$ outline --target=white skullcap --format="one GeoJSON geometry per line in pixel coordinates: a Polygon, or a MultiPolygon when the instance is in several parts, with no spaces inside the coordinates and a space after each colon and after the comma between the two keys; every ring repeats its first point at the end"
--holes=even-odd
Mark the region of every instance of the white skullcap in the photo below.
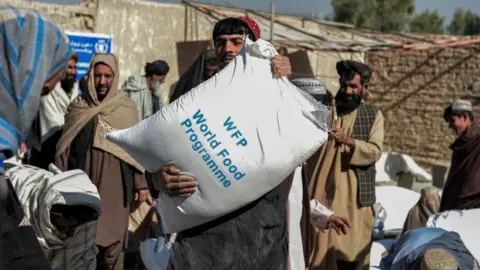
{"type": "Polygon", "coordinates": [[[313,78],[298,78],[300,79],[295,79],[291,81],[294,85],[309,94],[314,95],[326,95],[328,91],[328,90],[325,84],[322,80],[320,80],[313,78]]]}
{"type": "Polygon", "coordinates": [[[456,101],[452,103],[452,111],[464,111],[471,112],[472,110],[472,105],[470,101],[464,100],[456,100],[456,101]]]}

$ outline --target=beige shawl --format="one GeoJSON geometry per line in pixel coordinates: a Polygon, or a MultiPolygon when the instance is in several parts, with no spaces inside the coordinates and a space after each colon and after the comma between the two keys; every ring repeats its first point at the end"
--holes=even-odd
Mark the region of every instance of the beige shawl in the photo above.
{"type": "Polygon", "coordinates": [[[403,230],[402,234],[410,230],[416,229],[421,227],[425,227],[430,216],[431,216],[439,212],[440,206],[440,199],[439,190],[434,187],[426,187],[421,190],[421,196],[419,200],[415,206],[410,210],[405,221],[403,230]]]}
{"type": "Polygon", "coordinates": [[[65,124],[62,136],[57,146],[56,163],[66,165],[68,158],[70,145],[83,127],[94,117],[98,117],[98,122],[94,134],[93,147],[100,149],[113,155],[138,169],[139,171],[144,172],[143,167],[139,164],[121,148],[107,140],[105,136],[108,132],[120,129],[124,129],[134,126],[138,121],[137,112],[135,103],[118,88],[119,77],[120,77],[117,57],[112,54],[95,54],[91,62],[88,74],[88,88],[84,90],[83,97],[79,97],[69,106],[67,114],[65,118],[65,124]],[[113,82],[107,95],[102,101],[98,101],[94,79],[94,68],[99,62],[107,65],[113,70],[114,76],[113,82]]]}

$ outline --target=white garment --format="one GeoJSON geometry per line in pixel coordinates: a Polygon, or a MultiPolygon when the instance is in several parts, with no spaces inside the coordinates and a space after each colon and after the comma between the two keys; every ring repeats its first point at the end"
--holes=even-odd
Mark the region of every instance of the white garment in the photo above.
{"type": "MultiPolygon", "coordinates": [[[[301,232],[301,222],[303,206],[303,195],[302,172],[302,167],[300,166],[295,170],[293,179],[288,198],[288,213],[289,247],[289,260],[290,270],[301,270],[305,269],[305,265],[301,232]]],[[[333,212],[318,201],[314,199],[310,201],[310,212],[311,222],[317,229],[326,230],[328,219],[333,213],[333,212]]]]}
{"type": "Polygon", "coordinates": [[[291,187],[288,197],[288,213],[289,249],[289,262],[291,270],[296,270],[305,269],[305,264],[303,252],[303,248],[300,223],[302,215],[303,204],[302,203],[303,194],[302,175],[302,166],[296,168],[294,175],[293,181],[291,187]]]}
{"type": "Polygon", "coordinates": [[[74,205],[83,205],[88,206],[100,213],[101,209],[99,195],[96,187],[85,173],[79,170],[68,171],[55,175],[48,171],[31,166],[19,165],[5,171],[5,175],[11,182],[16,192],[25,215],[21,225],[31,225],[42,248],[53,270],[75,269],[96,270],[96,256],[98,250],[95,244],[97,225],[97,220],[78,225],[71,234],[67,236],[62,233],[50,222],[50,210],[53,204],[74,205]]]}
{"type": "Polygon", "coordinates": [[[39,113],[40,121],[41,143],[42,143],[46,140],[52,135],[56,132],[62,129],[64,125],[64,118],[67,112],[68,107],[73,100],[78,97],[79,92],[78,83],[76,82],[73,87],[70,98],[61,86],[60,81],[50,93],[46,95],[41,97],[40,102],[40,106],[39,113]]]}
{"type": "Polygon", "coordinates": [[[335,213],[323,205],[317,200],[314,199],[310,201],[310,207],[311,223],[318,229],[323,230],[327,230],[327,225],[329,217],[335,213]]]}

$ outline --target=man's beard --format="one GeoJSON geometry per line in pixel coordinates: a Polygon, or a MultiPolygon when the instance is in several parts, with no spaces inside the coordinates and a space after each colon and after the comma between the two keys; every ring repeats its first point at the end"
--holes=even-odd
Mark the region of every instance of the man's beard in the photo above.
{"type": "Polygon", "coordinates": [[[151,84],[151,90],[154,96],[159,97],[161,104],[160,104],[162,107],[168,105],[170,97],[169,96],[169,92],[168,88],[163,86],[163,85],[160,81],[156,80],[153,80],[151,84]]]}
{"type": "Polygon", "coordinates": [[[362,99],[361,95],[352,94],[348,94],[344,91],[340,91],[336,96],[335,98],[337,111],[338,113],[343,114],[351,112],[358,108],[358,107],[361,103],[362,99]]]}
{"type": "Polygon", "coordinates": [[[69,75],[65,78],[66,79],[61,80],[61,84],[62,90],[63,88],[65,92],[70,94],[72,91],[74,85],[76,81],[76,80],[75,76],[69,75]]]}

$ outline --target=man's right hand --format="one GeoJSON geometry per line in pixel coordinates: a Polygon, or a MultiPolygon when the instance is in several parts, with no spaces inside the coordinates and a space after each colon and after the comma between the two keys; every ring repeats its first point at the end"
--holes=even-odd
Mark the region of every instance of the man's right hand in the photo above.
{"type": "Polygon", "coordinates": [[[169,195],[173,197],[178,196],[187,197],[192,195],[195,191],[197,185],[198,187],[198,182],[193,178],[189,176],[184,175],[180,175],[180,170],[172,165],[168,165],[162,168],[162,177],[164,181],[166,189],[169,195]]]}

